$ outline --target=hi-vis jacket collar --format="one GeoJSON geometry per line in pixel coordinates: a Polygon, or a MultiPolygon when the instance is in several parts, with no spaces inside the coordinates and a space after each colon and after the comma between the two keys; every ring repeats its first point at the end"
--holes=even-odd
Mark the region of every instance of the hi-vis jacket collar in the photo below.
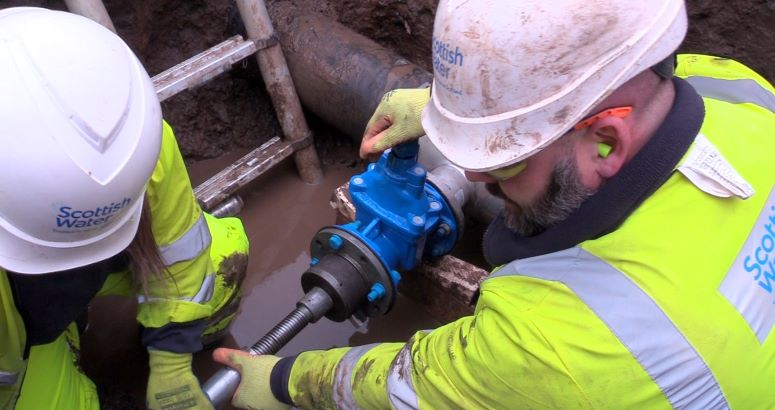
{"type": "Polygon", "coordinates": [[[667,180],[698,134],[705,115],[703,102],[695,90],[683,80],[674,77],[676,92],[674,104],[666,119],[651,139],[631,161],[598,192],[590,198],[564,221],[540,234],[530,237],[521,237],[505,228],[502,214],[491,223],[484,237],[483,247],[485,258],[494,266],[501,265],[516,259],[529,257],[570,248],[586,240],[595,238],[615,230],[644,200],[667,180]]]}

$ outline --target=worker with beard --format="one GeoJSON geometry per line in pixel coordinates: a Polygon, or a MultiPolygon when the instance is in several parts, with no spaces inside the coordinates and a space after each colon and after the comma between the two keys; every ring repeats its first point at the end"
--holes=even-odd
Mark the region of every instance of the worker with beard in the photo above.
{"type": "Polygon", "coordinates": [[[303,352],[295,357],[251,356],[234,350],[216,350],[215,358],[242,371],[242,383],[233,400],[238,407],[282,410],[290,405],[309,409],[775,409],[771,383],[775,378],[775,199],[775,138],[775,89],[759,75],[734,60],[700,55],[674,55],[687,30],[687,17],[683,0],[633,1],[475,1],[441,0],[437,9],[433,42],[434,81],[430,89],[393,90],[384,96],[369,124],[360,151],[365,157],[424,134],[449,161],[463,169],[470,180],[484,183],[506,203],[503,212],[492,222],[483,239],[485,256],[495,269],[482,285],[474,314],[431,331],[419,331],[407,342],[303,352]]]}

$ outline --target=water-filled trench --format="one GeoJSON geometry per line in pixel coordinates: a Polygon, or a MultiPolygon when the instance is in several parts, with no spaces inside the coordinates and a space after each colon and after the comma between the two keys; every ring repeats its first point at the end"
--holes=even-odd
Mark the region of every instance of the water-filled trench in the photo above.
{"type": "MultiPolygon", "coordinates": [[[[303,294],[299,279],[309,264],[309,242],[318,229],[335,223],[335,212],[329,205],[329,199],[334,189],[348,180],[359,169],[338,162],[324,166],[324,181],[314,186],[303,183],[296,173],[292,160],[287,160],[263,175],[240,192],[245,204],[239,215],[249,235],[250,247],[248,275],[243,285],[243,298],[240,310],[223,345],[233,347],[249,347],[289,313],[303,294]]],[[[139,343],[139,329],[134,319],[135,305],[131,298],[105,297],[94,301],[90,309],[90,325],[82,339],[82,363],[85,370],[99,387],[103,409],[124,409],[143,408],[147,373],[147,357],[139,343]]],[[[349,321],[337,323],[324,318],[307,326],[277,354],[290,355],[305,350],[364,344],[380,341],[406,341],[416,330],[435,327],[439,324],[424,312],[414,301],[400,296],[393,310],[385,316],[371,319],[359,326],[349,321]]],[[[241,153],[233,153],[216,159],[197,162],[189,168],[194,187],[237,159],[241,153]]],[[[209,350],[195,355],[194,372],[203,382],[220,367],[211,361],[209,350]]]]}

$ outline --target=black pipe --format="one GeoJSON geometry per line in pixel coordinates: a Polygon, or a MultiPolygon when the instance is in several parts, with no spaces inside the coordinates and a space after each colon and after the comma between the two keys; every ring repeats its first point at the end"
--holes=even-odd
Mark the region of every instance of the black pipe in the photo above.
{"type": "Polygon", "coordinates": [[[395,88],[415,88],[430,84],[432,74],[371,40],[327,17],[317,13],[302,10],[285,2],[280,2],[270,7],[270,11],[299,97],[304,107],[328,123],[333,125],[359,143],[366,125],[384,93],[395,88]]]}

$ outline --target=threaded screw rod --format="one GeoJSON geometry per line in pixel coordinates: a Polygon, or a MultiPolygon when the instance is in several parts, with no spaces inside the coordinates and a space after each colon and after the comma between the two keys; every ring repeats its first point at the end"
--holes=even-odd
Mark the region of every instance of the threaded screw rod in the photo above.
{"type": "Polygon", "coordinates": [[[258,340],[249,350],[252,355],[272,354],[278,351],[289,341],[310,323],[312,322],[313,315],[306,307],[302,306],[296,308],[287,316],[267,333],[258,340]]]}
{"type": "MultiPolygon", "coordinates": [[[[297,303],[297,307],[250,348],[248,352],[254,355],[272,354],[278,351],[307,325],[316,321],[333,307],[333,299],[320,288],[314,287],[297,303]]],[[[203,392],[207,395],[215,408],[219,408],[230,401],[240,382],[240,373],[226,366],[218,371],[202,385],[203,392]]]]}

